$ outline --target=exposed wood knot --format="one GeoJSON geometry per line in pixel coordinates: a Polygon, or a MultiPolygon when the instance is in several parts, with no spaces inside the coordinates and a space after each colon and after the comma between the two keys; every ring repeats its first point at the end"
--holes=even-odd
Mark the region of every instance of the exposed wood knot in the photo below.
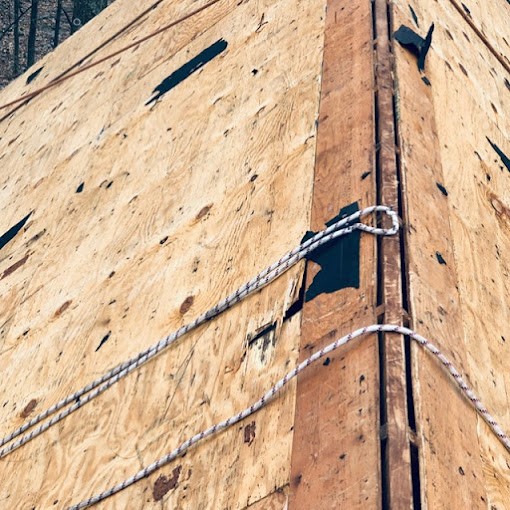
{"type": "Polygon", "coordinates": [[[190,309],[194,302],[194,296],[188,296],[183,302],[180,307],[180,313],[183,315],[187,313],[190,309]]]}
{"type": "Polygon", "coordinates": [[[510,208],[505,205],[497,196],[490,192],[489,196],[490,202],[493,208],[496,212],[498,216],[505,217],[510,220],[510,208]]]}
{"type": "Polygon", "coordinates": [[[166,476],[162,475],[159,476],[154,485],[153,492],[153,496],[155,501],[160,501],[170,490],[174,489],[178,486],[178,482],[181,471],[183,466],[178,466],[173,470],[171,478],[167,478],[166,476]]]}
{"type": "Polygon", "coordinates": [[[252,421],[251,423],[245,426],[244,431],[244,443],[248,443],[249,447],[252,444],[255,438],[256,434],[256,425],[255,421],[252,421]]]}
{"type": "Polygon", "coordinates": [[[24,257],[15,263],[13,264],[4,271],[0,279],[0,280],[5,278],[21,267],[25,264],[29,257],[29,256],[28,252],[24,257]]]}
{"type": "Polygon", "coordinates": [[[201,209],[199,213],[197,214],[196,219],[198,221],[207,215],[213,206],[213,204],[209,204],[201,209]]]}
{"type": "Polygon", "coordinates": [[[68,300],[62,304],[58,310],[54,313],[54,317],[56,318],[61,316],[69,307],[72,303],[72,300],[68,300]]]}
{"type": "Polygon", "coordinates": [[[36,399],[32,399],[27,405],[24,409],[20,415],[22,418],[26,419],[35,408],[37,404],[37,400],[36,399]]]}

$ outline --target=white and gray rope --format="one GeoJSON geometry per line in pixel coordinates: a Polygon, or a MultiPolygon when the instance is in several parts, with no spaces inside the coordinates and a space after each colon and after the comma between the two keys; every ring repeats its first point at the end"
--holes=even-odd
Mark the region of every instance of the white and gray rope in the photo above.
{"type": "Polygon", "coordinates": [[[51,418],[17,440],[0,450],[1,458],[33,439],[102,393],[128,374],[172,344],[185,334],[212,319],[253,293],[271,282],[310,253],[332,240],[357,230],[363,231],[375,235],[389,236],[395,234],[399,228],[399,221],[396,213],[386,206],[371,206],[342,219],[320,232],[285,255],[279,260],[261,272],[255,277],[226,298],[191,322],[165,337],[155,344],[126,361],[118,365],[84,387],[66,397],[30,420],[0,440],[0,446],[9,443],[51,415],[72,403],[73,404],[51,418]],[[391,220],[392,226],[386,229],[371,226],[360,222],[351,223],[375,212],[385,213],[391,220]]]}
{"type": "Polygon", "coordinates": [[[411,338],[439,359],[452,376],[462,391],[510,453],[510,440],[493,417],[483,405],[475,393],[471,390],[462,377],[452,364],[440,351],[437,347],[425,338],[412,330],[401,326],[385,324],[381,325],[376,324],[361,328],[340,338],[334,342],[316,352],[288,373],[258,400],[249,407],[237,414],[206,429],[190,438],[168,454],[141,470],[133,476],[114,486],[75,505],[71,506],[68,510],[81,510],[102,501],[151,474],[160,468],[184,454],[194,445],[202,440],[230,427],[261,409],[290,381],[314,362],[356,338],[369,334],[382,332],[402,334],[411,338]]]}

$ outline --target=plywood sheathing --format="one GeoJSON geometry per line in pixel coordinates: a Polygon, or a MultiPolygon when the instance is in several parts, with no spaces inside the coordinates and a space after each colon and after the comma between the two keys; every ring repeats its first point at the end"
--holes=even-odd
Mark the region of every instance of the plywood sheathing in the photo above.
{"type": "MultiPolygon", "coordinates": [[[[359,340],[356,344],[331,355],[325,364],[318,363],[299,378],[292,460],[290,509],[321,508],[377,508],[380,501],[379,422],[379,375],[377,337],[373,336],[359,340]]],[[[336,0],[328,2],[326,23],[323,71],[311,229],[319,230],[346,205],[357,202],[360,209],[375,203],[374,138],[374,119],[372,21],[370,2],[345,2],[336,0]]],[[[300,359],[305,359],[313,352],[352,330],[375,321],[376,284],[375,239],[371,236],[362,236],[360,254],[360,288],[343,288],[331,294],[323,294],[304,304],[300,359]]],[[[310,261],[307,273],[307,286],[311,283],[319,268],[310,261]]]]}
{"type": "MultiPolygon", "coordinates": [[[[29,223],[1,252],[0,272],[28,255],[26,262],[0,281],[2,320],[0,339],[0,369],[7,384],[0,389],[2,436],[30,417],[199,314],[299,243],[309,224],[324,26],[324,2],[268,1],[225,2],[104,66],[42,94],[0,125],[2,174],[0,192],[3,213],[0,223],[2,233],[33,210],[29,223]],[[144,106],[154,87],[186,61],[223,36],[229,43],[226,51],[150,108],[144,106]]],[[[267,288],[200,329],[41,436],[0,461],[2,476],[0,499],[21,508],[66,506],[114,484],[161,456],[199,430],[244,408],[297,362],[300,313],[283,323],[284,314],[296,299],[304,272],[301,264],[267,288]],[[260,331],[274,323],[274,330],[252,342],[260,331]]],[[[154,508],[156,480],[160,489],[178,482],[161,500],[166,508],[244,508],[289,484],[295,389],[292,384],[280,399],[254,417],[189,452],[187,456],[104,503],[102,508],[154,508]]],[[[96,32],[117,30],[122,21],[106,10],[104,26],[97,19],[45,60],[48,71],[61,72],[65,61],[74,63],[77,49],[86,54],[97,44],[96,32]]],[[[166,1],[130,32],[121,45],[192,8],[191,4],[166,1]]],[[[25,86],[18,80],[2,94],[3,102],[16,96],[25,86]]]]}
{"type": "Polygon", "coordinates": [[[487,47],[487,49],[493,53],[509,73],[510,71],[510,35],[508,29],[508,20],[510,16],[510,3],[503,1],[489,2],[482,0],[450,0],[451,4],[458,12],[464,20],[462,34],[467,41],[471,43],[471,38],[477,39],[487,47]]]}
{"type": "MultiPolygon", "coordinates": [[[[398,108],[407,217],[409,284],[412,319],[415,328],[435,341],[461,371],[506,431],[510,429],[508,386],[510,275],[510,224],[506,211],[510,203],[509,187],[510,175],[489,143],[486,136],[508,154],[510,93],[504,81],[510,79],[505,68],[450,3],[417,2],[412,4],[423,32],[433,21],[436,25],[432,47],[427,59],[425,74],[431,82],[431,88],[422,82],[414,58],[401,48],[396,49],[399,98],[398,108]]],[[[414,389],[420,449],[421,499],[426,508],[441,508],[447,500],[448,508],[510,508],[509,455],[434,360],[416,347],[413,358],[414,389]]],[[[485,3],[476,13],[470,2],[472,16],[480,26],[495,26],[508,20],[508,5],[502,2],[485,3]]],[[[395,3],[395,26],[413,24],[406,1],[395,3]]],[[[497,45],[505,31],[485,34],[493,45],[497,45]]]]}
{"type": "MultiPolygon", "coordinates": [[[[126,16],[126,9],[123,2],[113,2],[104,10],[97,16],[87,23],[86,31],[89,36],[89,40],[85,46],[82,37],[77,36],[68,38],[59,45],[59,52],[65,58],[55,58],[53,53],[48,54],[41,58],[18,79],[13,81],[2,90],[2,104],[5,104],[37,89],[64,74],[76,69],[81,63],[81,67],[100,58],[125,45],[127,41],[133,41],[139,38],[140,34],[148,34],[144,26],[149,21],[147,17],[143,17],[130,26],[130,22],[138,17],[151,6],[159,7],[161,0],[145,0],[131,5],[129,9],[129,16],[126,16]],[[27,78],[38,69],[42,70],[30,84],[26,83],[27,78]],[[109,41],[116,32],[121,32],[123,36],[109,41]],[[89,54],[92,58],[86,58],[89,54]]],[[[165,15],[172,14],[174,19],[190,11],[194,7],[192,2],[174,2],[172,13],[166,11],[165,15]]],[[[4,115],[6,111],[1,111],[0,118],[4,115]]],[[[201,1],[200,5],[205,5],[206,1],[201,1]]],[[[157,13],[161,14],[162,10],[157,9],[157,13]]],[[[164,6],[167,11],[170,7],[164,6]]]]}

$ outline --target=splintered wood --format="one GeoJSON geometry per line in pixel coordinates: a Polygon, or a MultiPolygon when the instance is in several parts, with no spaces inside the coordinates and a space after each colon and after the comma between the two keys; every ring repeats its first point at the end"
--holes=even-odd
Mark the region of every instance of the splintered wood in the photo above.
{"type": "MultiPolygon", "coordinates": [[[[46,92],[21,107],[0,124],[0,175],[1,234],[32,212],[23,228],[0,250],[0,369],[2,373],[0,435],[7,434],[26,420],[203,312],[300,242],[310,220],[324,26],[325,1],[265,0],[238,3],[225,0],[156,38],[46,92]],[[151,105],[144,106],[159,83],[221,38],[227,42],[227,48],[151,105]]],[[[64,507],[107,488],[154,461],[198,431],[248,406],[298,361],[301,313],[284,320],[286,312],[297,299],[305,267],[301,263],[268,287],[191,334],[54,427],[0,461],[0,506],[20,509],[64,507]]],[[[294,383],[274,402],[254,416],[189,452],[186,456],[98,506],[104,508],[269,508],[280,510],[286,506],[295,401],[294,383]]],[[[51,80],[95,48],[152,2],[119,1],[37,65],[45,68],[28,88],[23,76],[2,92],[2,104],[51,80]]],[[[95,60],[198,7],[194,1],[166,1],[84,63],[95,60]]]]}
{"type": "MultiPolygon", "coordinates": [[[[394,29],[403,24],[424,35],[431,23],[436,23],[432,46],[427,58],[425,74],[431,86],[422,81],[414,57],[403,48],[395,46],[399,98],[397,105],[407,218],[409,286],[413,327],[438,344],[463,374],[506,431],[510,430],[509,372],[510,272],[510,172],[497,150],[510,155],[510,88],[508,72],[500,60],[501,55],[508,55],[508,23],[510,7],[506,2],[463,2],[461,14],[452,2],[411,2],[418,22],[413,21],[407,1],[395,1],[394,29]],[[483,38],[472,28],[471,23],[484,33],[483,38]]],[[[487,508],[500,510],[510,508],[510,456],[436,362],[415,346],[412,366],[418,440],[420,450],[421,500],[425,508],[487,508]]]]}

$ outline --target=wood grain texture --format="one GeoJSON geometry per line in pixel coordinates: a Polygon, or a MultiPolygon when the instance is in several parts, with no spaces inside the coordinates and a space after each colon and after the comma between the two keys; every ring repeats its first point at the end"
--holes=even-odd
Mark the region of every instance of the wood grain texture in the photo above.
{"type": "Polygon", "coordinates": [[[507,71],[510,72],[510,36],[508,28],[508,20],[510,16],[510,3],[505,1],[488,2],[481,0],[450,0],[452,5],[464,19],[466,24],[470,26],[471,30],[463,30],[462,35],[469,42],[471,42],[471,38],[478,39],[493,53],[507,71]]]}
{"type": "MultiPolygon", "coordinates": [[[[385,424],[387,437],[384,460],[385,468],[384,476],[388,487],[384,499],[384,505],[389,508],[412,509],[412,491],[410,461],[410,447],[408,429],[406,374],[404,337],[400,334],[381,334],[383,344],[382,375],[384,388],[385,424]]],[[[400,212],[399,185],[399,176],[397,164],[397,149],[395,139],[397,128],[394,107],[394,89],[392,46],[390,30],[391,5],[385,0],[374,0],[374,7],[376,42],[376,62],[378,153],[378,195],[382,204],[390,207],[395,211],[400,212]]],[[[379,256],[382,303],[384,307],[384,323],[403,325],[402,266],[400,244],[401,232],[395,235],[381,240],[379,256]]]]}
{"type": "MultiPolygon", "coordinates": [[[[379,419],[379,375],[377,338],[372,336],[330,356],[330,364],[313,367],[299,378],[292,460],[292,478],[289,509],[380,508],[379,419]]],[[[326,21],[323,72],[311,229],[318,230],[342,208],[357,201],[361,209],[375,202],[373,60],[371,7],[369,1],[349,2],[335,0],[329,2],[326,21]]],[[[300,359],[307,357],[310,353],[352,330],[375,321],[376,279],[375,238],[362,235],[360,254],[360,288],[345,288],[331,294],[322,294],[304,304],[300,359]]],[[[312,261],[308,266],[307,285],[311,283],[319,268],[312,261]]]]}
{"type": "MultiPolygon", "coordinates": [[[[440,5],[449,10],[457,10],[459,15],[464,21],[461,26],[461,30],[456,32],[460,37],[459,44],[465,47],[478,39],[478,43],[485,45],[500,61],[503,66],[510,70],[510,37],[508,31],[508,21],[510,14],[510,3],[505,0],[488,1],[482,0],[447,0],[440,5]],[[448,3],[451,5],[443,5],[448,3]]],[[[405,24],[424,36],[429,26],[427,17],[421,16],[423,2],[416,0],[408,3],[405,14],[407,19],[405,24]],[[416,20],[412,14],[416,15],[416,20]]],[[[453,37],[452,31],[448,37],[453,37]]]]}
{"type": "MultiPolygon", "coordinates": [[[[6,434],[25,421],[19,414],[35,414],[203,312],[297,244],[309,226],[324,27],[324,2],[259,0],[241,3],[226,2],[114,61],[37,97],[0,125],[0,165],[7,170],[0,178],[0,232],[4,232],[32,210],[33,214],[18,235],[0,251],[0,274],[28,255],[26,262],[0,280],[0,370],[9,384],[0,388],[0,434],[6,434]],[[188,60],[222,37],[228,41],[228,49],[150,107],[144,106],[155,86],[188,60]]],[[[297,297],[304,271],[300,264],[267,288],[200,329],[41,436],[1,461],[0,506],[15,501],[19,509],[65,507],[122,480],[203,428],[244,408],[296,364],[301,315],[282,320],[297,297]],[[253,341],[259,331],[275,323],[273,332],[253,341]]],[[[190,452],[185,458],[104,503],[103,508],[173,508],[246,508],[289,483],[295,387],[291,385],[284,395],[261,413],[190,452]],[[155,481],[163,475],[158,487],[170,486],[179,465],[177,485],[156,502],[154,496],[155,481]],[[245,426],[256,435],[245,444],[245,426]]],[[[48,72],[57,73],[74,62],[76,47],[85,54],[102,40],[97,34],[117,30],[125,21],[108,10],[45,59],[48,72]]],[[[154,29],[160,22],[192,9],[192,2],[164,2],[115,46],[154,29]]],[[[2,93],[2,100],[15,96],[24,86],[21,78],[2,93]]]]}
{"type": "Polygon", "coordinates": [[[278,489],[266,497],[246,507],[246,510],[287,510],[288,500],[288,496],[289,488],[288,486],[278,489]]]}
{"type": "MultiPolygon", "coordinates": [[[[508,154],[510,95],[505,84],[506,70],[449,3],[424,2],[413,7],[425,26],[436,23],[432,47],[426,62],[426,75],[432,84],[430,88],[422,81],[413,57],[397,45],[397,76],[400,94],[398,107],[409,239],[409,282],[413,325],[417,330],[435,341],[463,374],[505,430],[509,430],[507,344],[510,291],[509,226],[505,212],[509,202],[508,187],[510,175],[488,141],[487,136],[508,154]]],[[[510,508],[508,493],[510,456],[457,390],[452,381],[431,357],[417,348],[413,352],[414,388],[421,453],[420,466],[423,505],[427,508],[441,508],[447,500],[450,508],[510,508]]],[[[398,0],[395,11],[396,22],[409,25],[411,21],[407,4],[398,0]]]]}

